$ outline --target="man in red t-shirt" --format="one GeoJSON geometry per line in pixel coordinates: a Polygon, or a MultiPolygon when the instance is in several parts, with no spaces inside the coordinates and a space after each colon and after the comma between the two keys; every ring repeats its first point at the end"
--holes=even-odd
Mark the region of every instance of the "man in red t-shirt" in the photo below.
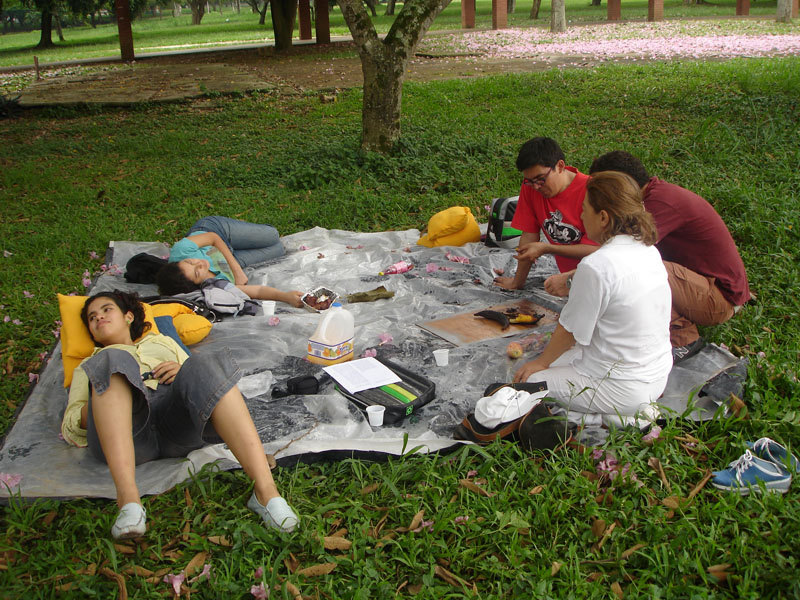
{"type": "MultiPolygon", "coordinates": [[[[626,173],[636,180],[642,189],[645,208],[653,216],[658,234],[657,248],[660,252],[668,273],[673,300],[670,336],[676,361],[687,357],[703,347],[696,325],[709,326],[719,324],[731,318],[751,297],[744,265],[731,235],[721,217],[707,201],[688,190],[650,176],[642,163],[635,157],[624,151],[612,151],[594,160],[589,173],[612,170],[626,173]]],[[[566,285],[554,277],[550,284],[549,293],[567,292],[566,285]]]]}
{"type": "Polygon", "coordinates": [[[544,254],[554,254],[560,272],[574,270],[580,259],[597,249],[597,244],[588,238],[580,216],[585,195],[588,176],[565,164],[564,154],[556,141],[545,137],[538,137],[525,142],[520,149],[516,163],[517,169],[522,172],[523,178],[518,203],[511,226],[523,231],[515,258],[518,262],[515,277],[497,277],[494,284],[507,289],[523,289],[533,262],[544,254]],[[544,231],[546,241],[540,241],[540,231],[544,231]]]}

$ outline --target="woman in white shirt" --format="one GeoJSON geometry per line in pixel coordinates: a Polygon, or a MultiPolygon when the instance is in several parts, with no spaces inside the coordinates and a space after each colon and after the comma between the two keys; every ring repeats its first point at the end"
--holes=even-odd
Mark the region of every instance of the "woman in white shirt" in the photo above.
{"type": "Polygon", "coordinates": [[[547,382],[549,397],[569,410],[583,414],[586,424],[600,421],[607,425],[641,425],[658,417],[656,401],[665,388],[672,363],[669,329],[671,294],[662,260],[655,246],[657,235],[652,217],[645,211],[639,186],[626,174],[608,171],[594,174],[588,183],[581,217],[589,237],[602,245],[597,251],[581,260],[573,278],[568,300],[550,341],[540,356],[524,364],[515,374],[514,382],[547,382]]]}

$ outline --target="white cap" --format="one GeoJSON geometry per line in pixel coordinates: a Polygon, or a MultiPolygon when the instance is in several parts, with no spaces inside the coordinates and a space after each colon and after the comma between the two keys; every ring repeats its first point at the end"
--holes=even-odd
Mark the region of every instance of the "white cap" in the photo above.
{"type": "Polygon", "coordinates": [[[476,420],[486,428],[492,429],[503,423],[515,420],[527,414],[547,395],[547,390],[531,393],[524,391],[518,391],[510,387],[504,387],[496,391],[493,395],[480,398],[476,405],[474,413],[476,420]]]}

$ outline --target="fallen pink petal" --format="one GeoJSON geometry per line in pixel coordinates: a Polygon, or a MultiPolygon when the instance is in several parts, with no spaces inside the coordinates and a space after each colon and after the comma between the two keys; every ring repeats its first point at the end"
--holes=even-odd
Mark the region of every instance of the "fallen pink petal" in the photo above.
{"type": "Polygon", "coordinates": [[[35,295],[26,290],[23,290],[23,296],[26,298],[33,298],[34,296],[35,295]]]}
{"type": "Polygon", "coordinates": [[[411,530],[413,532],[420,532],[424,529],[428,529],[427,530],[432,532],[433,528],[434,521],[427,521],[423,520],[420,525],[416,528],[411,530]]]}
{"type": "Polygon", "coordinates": [[[195,582],[203,578],[210,579],[211,564],[205,563],[202,572],[193,578],[189,580],[190,584],[195,582]]]}
{"type": "Polygon", "coordinates": [[[365,350],[361,356],[365,358],[374,357],[377,355],[377,350],[373,348],[372,348],[365,350]]]}
{"type": "Polygon", "coordinates": [[[302,246],[299,246],[298,250],[303,251],[309,250],[310,249],[309,247],[305,245],[300,245],[302,246]]]}
{"type": "Polygon", "coordinates": [[[94,251],[90,251],[88,255],[90,260],[95,260],[99,258],[98,254],[94,251]]]}
{"type": "Polygon", "coordinates": [[[658,439],[662,431],[661,426],[655,425],[651,427],[649,432],[642,437],[642,443],[651,443],[658,439]]]}
{"type": "Polygon", "coordinates": [[[181,590],[181,586],[186,577],[184,572],[182,572],[177,575],[171,573],[164,576],[163,581],[170,584],[174,591],[175,595],[180,595],[181,590]]]}
{"type": "Polygon", "coordinates": [[[426,267],[426,271],[427,273],[431,273],[436,272],[439,268],[436,264],[432,263],[427,263],[426,267]]]}
{"type": "Polygon", "coordinates": [[[265,587],[263,582],[261,582],[257,585],[251,586],[250,591],[251,595],[258,600],[266,600],[269,598],[269,594],[265,587]]]}
{"type": "Polygon", "coordinates": [[[39,378],[39,374],[30,372],[28,374],[29,382],[32,383],[38,382],[39,378]]]}
{"type": "Polygon", "coordinates": [[[13,488],[18,486],[22,478],[22,474],[16,474],[0,473],[0,486],[5,485],[9,488],[13,488]]]}
{"type": "Polygon", "coordinates": [[[253,575],[255,579],[260,579],[263,575],[264,572],[263,567],[259,567],[255,570],[254,575],[253,575]]]}
{"type": "Polygon", "coordinates": [[[387,344],[393,342],[393,337],[391,334],[387,333],[383,333],[379,335],[380,345],[387,344]]]}
{"type": "Polygon", "coordinates": [[[467,522],[469,520],[469,516],[464,515],[466,516],[459,516],[454,518],[453,522],[456,524],[467,522]]]}
{"type": "Polygon", "coordinates": [[[278,325],[280,323],[280,319],[275,316],[271,316],[268,321],[268,325],[273,327],[278,325]]]}
{"type": "Polygon", "coordinates": [[[15,325],[21,325],[22,323],[22,321],[20,319],[16,318],[12,320],[12,323],[15,325]]]}

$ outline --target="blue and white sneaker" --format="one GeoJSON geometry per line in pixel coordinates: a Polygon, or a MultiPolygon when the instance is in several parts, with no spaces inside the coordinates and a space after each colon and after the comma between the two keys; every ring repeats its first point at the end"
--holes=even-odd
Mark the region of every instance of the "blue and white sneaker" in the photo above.
{"type": "Polygon", "coordinates": [[[748,450],[740,458],[730,464],[728,468],[722,471],[714,471],[711,482],[713,486],[719,489],[737,492],[741,495],[748,495],[751,491],[759,492],[763,489],[759,486],[762,482],[767,492],[783,494],[787,492],[791,483],[792,475],[780,465],[757,457],[748,450]]]}
{"type": "Polygon", "coordinates": [[[753,454],[758,457],[772,462],[783,467],[791,473],[796,474],[800,465],[800,461],[783,446],[769,438],[765,437],[759,439],[755,442],[747,442],[747,446],[751,449],[753,454]]]}

